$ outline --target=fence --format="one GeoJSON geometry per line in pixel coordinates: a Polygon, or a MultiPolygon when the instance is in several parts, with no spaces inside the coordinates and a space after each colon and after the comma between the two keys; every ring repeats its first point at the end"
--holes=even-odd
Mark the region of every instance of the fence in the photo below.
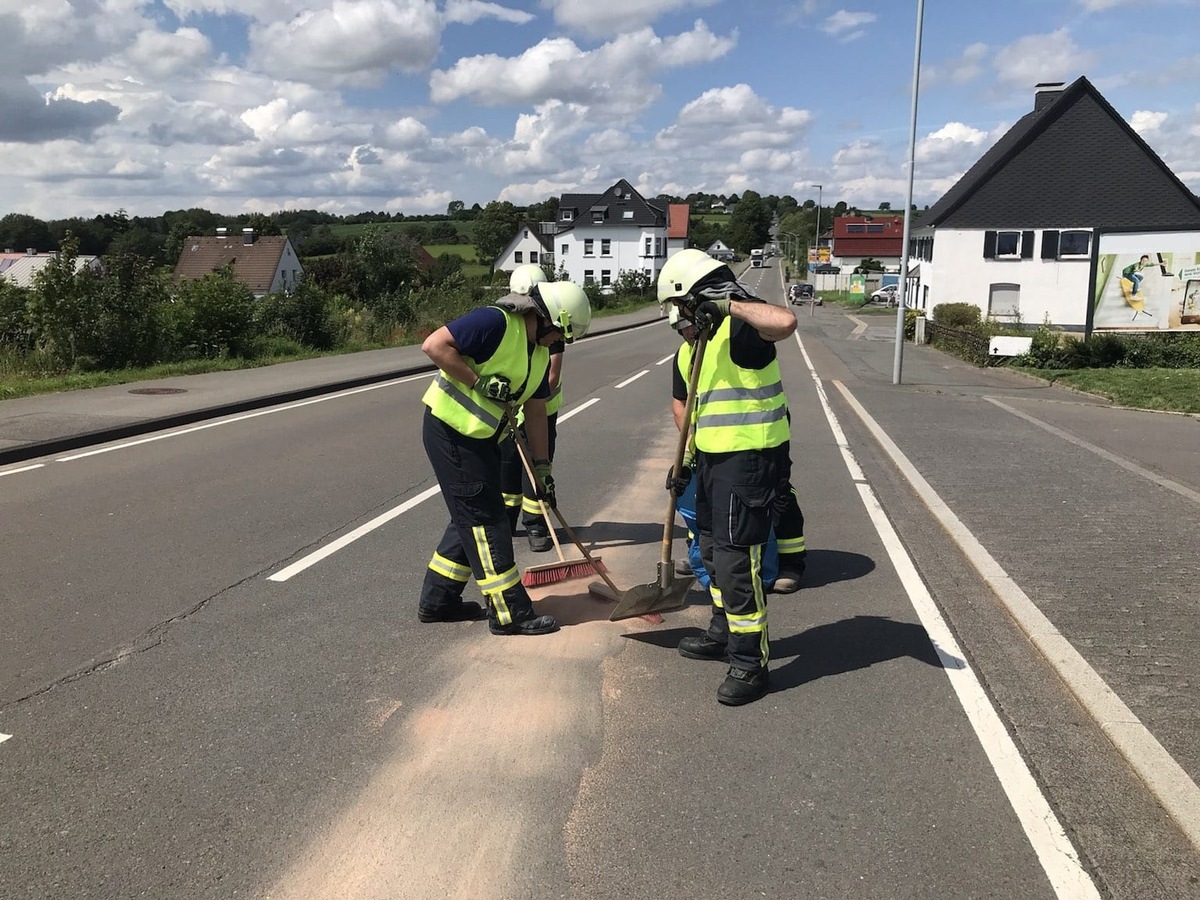
{"type": "Polygon", "coordinates": [[[926,327],[929,341],[934,346],[980,366],[987,366],[992,359],[989,355],[989,339],[974,332],[940,326],[934,321],[928,321],[926,327]]]}

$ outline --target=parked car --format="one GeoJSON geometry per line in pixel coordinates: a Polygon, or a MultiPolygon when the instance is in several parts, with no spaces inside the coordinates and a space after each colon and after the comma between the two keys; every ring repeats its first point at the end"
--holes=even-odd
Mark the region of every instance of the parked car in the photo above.
{"type": "Polygon", "coordinates": [[[871,302],[880,303],[885,303],[889,306],[895,306],[898,301],[898,289],[896,285],[885,285],[872,293],[870,298],[871,302]]]}

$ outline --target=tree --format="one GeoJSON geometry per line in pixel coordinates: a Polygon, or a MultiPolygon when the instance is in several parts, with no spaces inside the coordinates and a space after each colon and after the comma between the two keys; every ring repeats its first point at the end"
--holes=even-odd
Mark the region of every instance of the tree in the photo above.
{"type": "Polygon", "coordinates": [[[55,246],[47,223],[30,215],[15,213],[11,213],[0,218],[0,249],[9,249],[18,252],[31,248],[41,252],[48,252],[55,246]]]}
{"type": "Polygon", "coordinates": [[[769,241],[772,215],[762,198],[755,191],[746,191],[735,207],[730,220],[728,243],[739,252],[748,253],[750,249],[764,246],[769,241]]]}
{"type": "Polygon", "coordinates": [[[447,215],[451,218],[461,218],[465,210],[465,203],[461,200],[451,200],[447,207],[447,215]]]}
{"type": "Polygon", "coordinates": [[[890,202],[885,201],[879,203],[877,208],[881,211],[890,211],[892,207],[890,202]]]}
{"type": "Polygon", "coordinates": [[[474,231],[474,244],[479,261],[488,264],[494,272],[494,260],[505,248],[514,236],[520,220],[519,213],[514,205],[507,201],[490,201],[476,219],[474,231]]]}

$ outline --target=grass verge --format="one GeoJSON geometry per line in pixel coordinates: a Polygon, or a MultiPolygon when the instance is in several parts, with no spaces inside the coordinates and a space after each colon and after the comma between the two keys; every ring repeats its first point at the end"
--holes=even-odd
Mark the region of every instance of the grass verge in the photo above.
{"type": "Polygon", "coordinates": [[[1018,370],[1035,377],[1104,397],[1120,405],[1143,409],[1198,414],[1200,410],[1200,369],[1126,369],[1122,368],[1063,370],[1047,370],[1013,366],[1018,370]]]}

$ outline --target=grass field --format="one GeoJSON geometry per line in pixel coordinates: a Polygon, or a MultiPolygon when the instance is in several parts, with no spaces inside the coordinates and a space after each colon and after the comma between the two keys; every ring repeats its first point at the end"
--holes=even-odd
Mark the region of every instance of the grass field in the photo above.
{"type": "Polygon", "coordinates": [[[1120,405],[1152,410],[1192,413],[1200,413],[1200,369],[1120,369],[1045,370],[1015,367],[1032,376],[1107,398],[1120,405]]]}

